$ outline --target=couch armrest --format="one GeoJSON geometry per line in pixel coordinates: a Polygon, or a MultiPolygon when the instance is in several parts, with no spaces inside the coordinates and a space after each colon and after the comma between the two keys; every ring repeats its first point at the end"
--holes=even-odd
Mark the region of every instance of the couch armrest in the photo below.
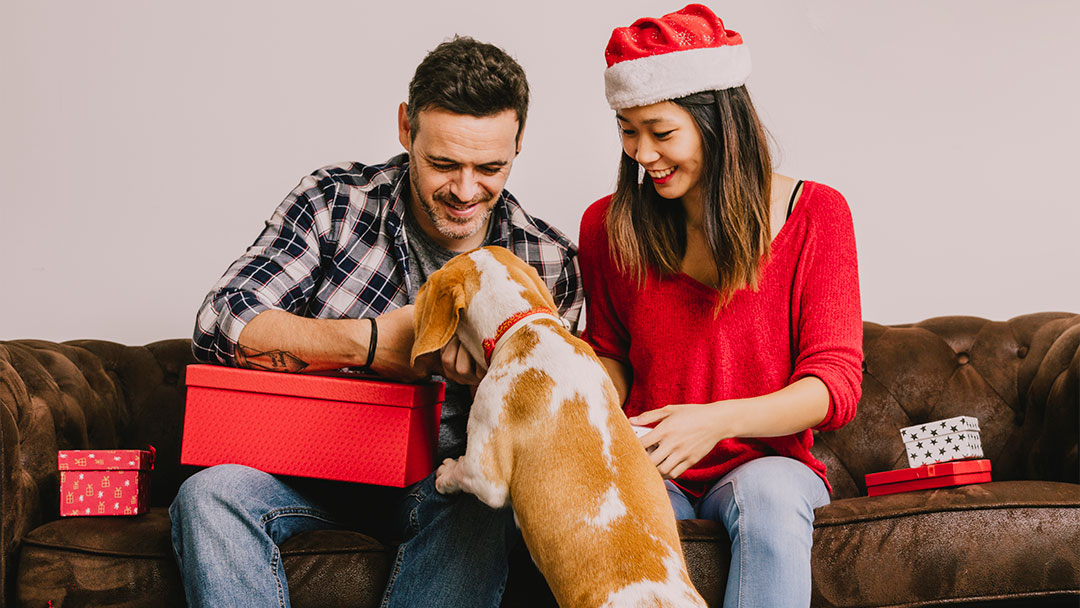
{"type": "Polygon", "coordinates": [[[0,605],[9,605],[13,591],[17,552],[22,537],[34,524],[37,517],[37,493],[34,485],[22,464],[21,436],[18,421],[31,410],[31,398],[19,370],[24,365],[24,354],[17,349],[8,348],[8,343],[0,343],[0,605]]]}
{"type": "Polygon", "coordinates": [[[13,555],[17,546],[14,534],[16,482],[14,462],[18,462],[18,433],[14,418],[14,404],[7,393],[12,387],[8,386],[8,381],[11,377],[10,366],[0,352],[0,604],[8,605],[8,589],[12,588],[14,571],[13,555]]]}
{"type": "Polygon", "coordinates": [[[1039,327],[1032,337],[1025,362],[1018,371],[1018,383],[1022,391],[1021,414],[1019,421],[1023,429],[1020,453],[1026,457],[1023,463],[1023,473],[1027,478],[1080,483],[1080,435],[1077,431],[1080,426],[1080,315],[1056,319],[1039,327]]]}

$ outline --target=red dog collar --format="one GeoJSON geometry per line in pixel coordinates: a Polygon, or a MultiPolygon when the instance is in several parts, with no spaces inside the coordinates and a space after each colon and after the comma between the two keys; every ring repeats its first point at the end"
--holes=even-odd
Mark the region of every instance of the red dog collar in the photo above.
{"type": "Polygon", "coordinates": [[[545,307],[540,307],[516,313],[501,323],[498,328],[496,334],[493,338],[484,339],[482,344],[484,349],[485,359],[485,363],[489,365],[492,355],[499,340],[515,325],[524,319],[531,316],[539,314],[543,314],[555,316],[551,310],[545,307]]]}

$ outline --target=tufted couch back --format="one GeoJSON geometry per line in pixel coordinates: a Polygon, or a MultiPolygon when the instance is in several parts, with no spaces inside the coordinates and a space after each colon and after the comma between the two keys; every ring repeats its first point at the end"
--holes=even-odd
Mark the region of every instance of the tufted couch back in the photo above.
{"type": "MultiPolygon", "coordinates": [[[[816,435],[814,453],[826,463],[836,499],[864,495],[864,474],[907,466],[898,428],[957,415],[975,415],[980,422],[985,453],[992,460],[994,480],[1032,479],[1077,482],[1080,478],[1078,455],[1078,414],[1080,403],[1080,314],[1038,313],[1000,323],[972,317],[941,317],[910,325],[886,326],[865,322],[863,395],[856,418],[841,430],[816,435]]],[[[4,475],[0,481],[0,571],[0,598],[7,597],[19,540],[30,530],[58,516],[57,449],[137,448],[153,444],[158,455],[152,482],[152,507],[167,507],[182,481],[195,471],[179,465],[179,447],[182,428],[185,366],[193,361],[188,340],[169,340],[138,347],[88,340],[61,343],[21,340],[0,343],[0,464],[4,475]]]]}

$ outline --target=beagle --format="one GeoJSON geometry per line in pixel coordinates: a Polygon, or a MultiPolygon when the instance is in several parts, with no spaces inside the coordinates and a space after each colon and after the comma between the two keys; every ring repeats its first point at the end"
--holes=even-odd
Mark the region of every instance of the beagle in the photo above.
{"type": "Polygon", "coordinates": [[[432,275],[419,291],[415,309],[415,338],[411,360],[442,348],[455,334],[475,360],[488,362],[488,371],[476,391],[467,426],[467,451],[459,460],[446,459],[437,472],[436,487],[442,493],[468,491],[495,509],[511,503],[528,549],[561,607],[705,607],[686,571],[673,511],[660,475],[648,457],[619,406],[616,389],[592,349],[564,328],[550,293],[535,270],[503,247],[487,247],[457,256],[432,275]]]}

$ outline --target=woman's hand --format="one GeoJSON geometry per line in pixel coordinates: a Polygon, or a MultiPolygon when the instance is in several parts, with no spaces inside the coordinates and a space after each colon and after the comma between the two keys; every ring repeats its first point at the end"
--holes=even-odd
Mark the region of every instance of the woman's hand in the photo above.
{"type": "Polygon", "coordinates": [[[656,424],[653,430],[640,437],[645,449],[655,446],[649,455],[664,479],[675,479],[706,456],[720,440],[735,436],[723,403],[705,404],[677,404],[646,412],[629,419],[631,424],[645,426],[656,424]]]}
{"type": "Polygon", "coordinates": [[[629,419],[634,425],[655,427],[640,438],[646,449],[656,446],[649,456],[664,478],[677,478],[707,455],[722,440],[735,437],[777,437],[797,433],[820,424],[829,412],[830,396],[826,385],[817,377],[807,376],[778,391],[757,397],[721,401],[702,405],[692,404],[677,404],[644,413],[629,419]]]}

